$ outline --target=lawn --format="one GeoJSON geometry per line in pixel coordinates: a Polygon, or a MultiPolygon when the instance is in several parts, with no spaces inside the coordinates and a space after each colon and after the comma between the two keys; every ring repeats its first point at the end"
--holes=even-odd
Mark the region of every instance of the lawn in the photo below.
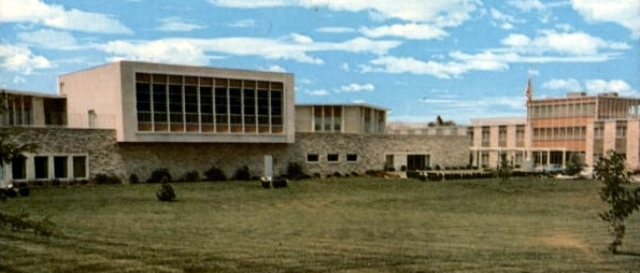
{"type": "Polygon", "coordinates": [[[124,186],[80,186],[35,188],[29,197],[14,198],[2,203],[2,211],[8,213],[29,212],[34,220],[48,215],[61,232],[50,238],[37,237],[27,232],[12,232],[7,227],[0,230],[1,271],[6,272],[640,272],[640,217],[637,212],[627,221],[627,235],[621,249],[625,254],[613,255],[606,251],[611,238],[607,232],[607,224],[597,217],[605,207],[598,197],[599,183],[592,181],[563,181],[532,179],[517,179],[505,184],[492,180],[425,182],[410,179],[335,178],[331,179],[294,181],[287,189],[264,190],[255,182],[173,183],[179,200],[170,204],[155,200],[156,183],[124,186]]]}

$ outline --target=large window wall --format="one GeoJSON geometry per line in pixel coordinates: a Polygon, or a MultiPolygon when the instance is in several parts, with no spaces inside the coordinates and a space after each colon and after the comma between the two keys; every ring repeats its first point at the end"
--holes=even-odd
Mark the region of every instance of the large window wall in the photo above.
{"type": "Polygon", "coordinates": [[[283,123],[283,82],[276,82],[175,75],[140,73],[136,73],[136,99],[138,131],[169,132],[255,133],[270,133],[280,134],[284,132],[283,123]]]}

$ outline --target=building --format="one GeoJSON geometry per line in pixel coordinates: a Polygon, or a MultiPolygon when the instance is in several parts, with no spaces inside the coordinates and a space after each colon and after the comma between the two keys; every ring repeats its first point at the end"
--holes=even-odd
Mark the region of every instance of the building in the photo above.
{"type": "Polygon", "coordinates": [[[194,171],[201,174],[213,166],[232,176],[239,167],[247,166],[254,177],[264,174],[264,158],[267,154],[274,159],[274,174],[285,174],[289,164],[298,163],[307,174],[321,175],[361,173],[371,170],[412,168],[422,169],[435,164],[443,166],[460,166],[466,164],[468,153],[465,149],[450,151],[449,147],[460,147],[469,144],[466,136],[386,134],[386,109],[366,104],[295,105],[294,74],[126,61],[120,61],[59,76],[57,95],[7,91],[9,111],[2,117],[2,128],[18,126],[22,131],[11,141],[19,143],[40,143],[41,150],[3,165],[2,182],[52,180],[87,180],[103,174],[126,180],[133,175],[145,180],[156,169],[167,168],[175,179],[194,171]]]}
{"type": "Polygon", "coordinates": [[[611,149],[626,156],[627,167],[631,170],[640,169],[640,99],[636,98],[621,97],[614,93],[591,95],[582,92],[569,93],[562,98],[531,99],[527,101],[527,118],[495,119],[475,119],[471,121],[470,133],[473,140],[471,150],[476,159],[474,165],[492,167],[498,164],[499,153],[506,152],[515,165],[529,168],[550,166],[548,165],[564,166],[572,154],[580,154],[587,165],[593,166],[599,157],[611,149]]]}

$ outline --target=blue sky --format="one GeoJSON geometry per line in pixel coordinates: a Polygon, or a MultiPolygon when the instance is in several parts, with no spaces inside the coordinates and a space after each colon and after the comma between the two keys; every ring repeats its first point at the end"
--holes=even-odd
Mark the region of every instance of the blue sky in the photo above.
{"type": "Polygon", "coordinates": [[[183,1],[161,0],[105,0],[85,1],[63,0],[0,0],[0,85],[6,89],[55,94],[58,75],[123,59],[256,70],[283,71],[295,74],[297,103],[345,103],[362,102],[390,109],[388,117],[391,121],[418,122],[434,121],[437,115],[467,125],[470,118],[520,116],[525,115],[524,92],[528,78],[533,76],[534,98],[563,96],[568,91],[584,91],[588,93],[617,92],[622,96],[640,97],[639,68],[640,0],[560,0],[556,1],[524,0],[489,1],[471,0],[428,1],[424,0],[195,0],[183,1]]]}

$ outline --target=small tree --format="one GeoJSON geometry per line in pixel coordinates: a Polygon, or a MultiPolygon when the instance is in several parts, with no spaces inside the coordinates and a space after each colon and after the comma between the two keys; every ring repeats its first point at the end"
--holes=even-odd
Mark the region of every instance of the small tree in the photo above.
{"type": "Polygon", "coordinates": [[[640,209],[640,189],[632,190],[624,185],[630,183],[627,173],[624,156],[613,151],[609,151],[606,157],[599,158],[594,168],[596,178],[604,183],[604,187],[600,190],[600,198],[611,206],[599,215],[602,220],[609,222],[609,231],[614,237],[608,248],[613,253],[617,253],[618,247],[622,245],[622,240],[625,234],[625,227],[624,220],[635,210],[640,209]]]}
{"type": "Polygon", "coordinates": [[[572,153],[569,159],[566,163],[565,171],[567,175],[576,175],[582,172],[583,168],[585,167],[583,154],[578,153],[572,153]]]}
{"type": "Polygon", "coordinates": [[[511,176],[512,168],[511,163],[508,159],[507,157],[507,153],[503,152],[500,155],[500,161],[497,167],[495,175],[500,179],[501,183],[507,182],[510,180],[511,176]]]}

